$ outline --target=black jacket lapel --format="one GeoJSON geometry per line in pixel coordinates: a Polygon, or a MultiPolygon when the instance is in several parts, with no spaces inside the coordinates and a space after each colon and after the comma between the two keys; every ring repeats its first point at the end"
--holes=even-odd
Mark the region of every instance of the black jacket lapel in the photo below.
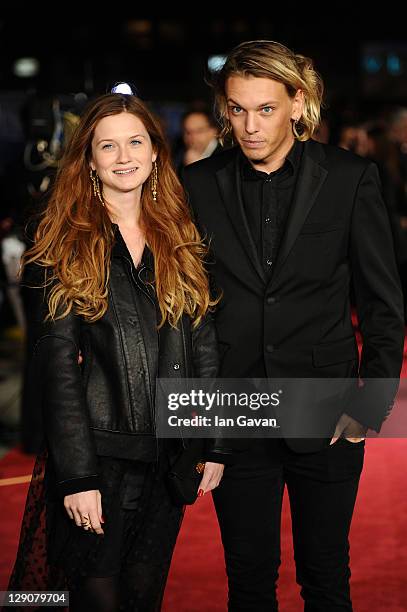
{"type": "Polygon", "coordinates": [[[297,183],[285,230],[280,247],[271,283],[274,283],[280,273],[283,266],[314,203],[327,176],[328,172],[319,162],[325,157],[323,150],[317,143],[311,141],[306,143],[303,154],[297,183]]]}
{"type": "Polygon", "coordinates": [[[233,160],[221,169],[217,171],[216,175],[220,192],[232,224],[253,268],[264,283],[265,277],[257,251],[249,229],[244,209],[239,172],[239,157],[237,153],[233,160]]]}

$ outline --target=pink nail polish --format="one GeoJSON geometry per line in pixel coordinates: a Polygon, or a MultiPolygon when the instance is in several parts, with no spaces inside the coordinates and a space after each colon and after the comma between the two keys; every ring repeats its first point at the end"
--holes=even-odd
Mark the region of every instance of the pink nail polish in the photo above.
{"type": "Polygon", "coordinates": [[[202,497],[204,495],[204,491],[203,489],[199,489],[198,493],[198,497],[202,497]]]}

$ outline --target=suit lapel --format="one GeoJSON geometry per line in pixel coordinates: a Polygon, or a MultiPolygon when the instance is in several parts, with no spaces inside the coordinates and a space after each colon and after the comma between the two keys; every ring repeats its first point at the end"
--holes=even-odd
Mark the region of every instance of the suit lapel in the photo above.
{"type": "Polygon", "coordinates": [[[243,199],[241,191],[241,182],[239,174],[239,160],[238,151],[231,162],[230,162],[216,173],[217,180],[220,192],[227,212],[241,244],[254,270],[264,283],[266,279],[258,255],[257,250],[251,235],[244,210],[243,199]]]}
{"type": "Polygon", "coordinates": [[[285,230],[280,247],[273,275],[270,282],[274,283],[281,271],[286,260],[311,209],[327,176],[328,172],[319,162],[324,158],[323,148],[319,144],[309,140],[305,144],[297,183],[285,230]]]}

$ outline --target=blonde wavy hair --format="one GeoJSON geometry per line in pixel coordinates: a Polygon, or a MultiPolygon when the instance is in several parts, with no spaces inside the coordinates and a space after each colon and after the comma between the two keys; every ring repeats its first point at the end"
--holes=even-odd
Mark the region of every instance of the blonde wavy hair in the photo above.
{"type": "Polygon", "coordinates": [[[154,284],[161,314],[160,328],[166,321],[175,328],[183,313],[188,314],[196,327],[203,317],[218,301],[211,299],[208,280],[204,265],[207,250],[191,218],[183,189],[173,169],[169,150],[159,121],[136,96],[117,94],[106,94],[93,101],[84,113],[69,142],[60,164],[50,198],[36,230],[33,245],[23,256],[20,275],[27,264],[35,263],[47,269],[48,278],[43,286],[52,286],[48,296],[48,318],[55,320],[64,317],[72,311],[91,322],[100,319],[108,309],[108,288],[111,254],[114,241],[114,228],[106,209],[94,195],[90,175],[91,145],[96,125],[102,118],[124,112],[131,113],[142,121],[151,139],[153,148],[157,155],[158,184],[157,189],[157,201],[153,200],[151,186],[152,174],[143,185],[141,199],[141,220],[149,246],[154,256],[155,274],[154,284]]]}
{"type": "Polygon", "coordinates": [[[227,116],[227,104],[225,86],[227,80],[231,75],[250,76],[272,79],[285,85],[288,94],[292,99],[299,88],[303,91],[304,103],[302,115],[297,124],[293,123],[293,131],[296,138],[302,141],[309,140],[320,123],[320,114],[323,92],[323,83],[319,74],[314,70],[312,60],[301,55],[297,54],[278,42],[263,40],[256,40],[242,43],[233,49],[229,54],[223,67],[210,78],[209,83],[214,88],[216,116],[221,126],[220,139],[223,140],[231,131],[231,125],[227,116]]]}

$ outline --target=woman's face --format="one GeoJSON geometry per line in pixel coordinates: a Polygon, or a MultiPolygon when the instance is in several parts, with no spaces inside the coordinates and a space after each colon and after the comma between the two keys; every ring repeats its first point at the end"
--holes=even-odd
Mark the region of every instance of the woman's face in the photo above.
{"type": "Polygon", "coordinates": [[[153,149],[150,137],[142,121],[134,115],[128,112],[122,113],[106,117],[100,120],[96,126],[92,142],[92,151],[91,168],[96,171],[103,185],[103,193],[105,198],[113,197],[119,193],[130,192],[134,191],[140,197],[143,183],[147,180],[152,170],[152,165],[157,156],[153,149]]]}

